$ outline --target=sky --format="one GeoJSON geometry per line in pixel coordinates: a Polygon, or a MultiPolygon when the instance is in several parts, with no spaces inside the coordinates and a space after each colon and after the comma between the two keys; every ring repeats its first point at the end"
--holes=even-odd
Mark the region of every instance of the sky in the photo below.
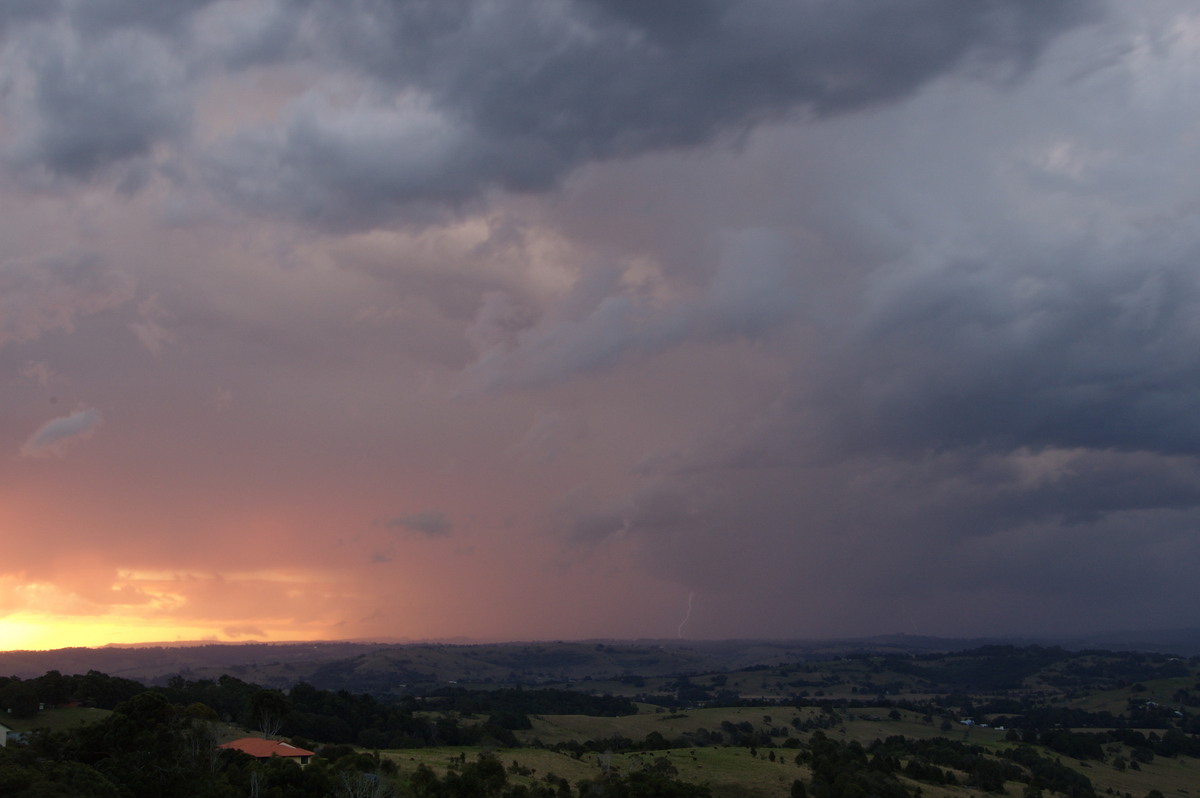
{"type": "Polygon", "coordinates": [[[17,0],[0,4],[0,650],[185,640],[735,638],[1038,635],[1200,626],[1200,9],[1186,0],[661,0],[17,0]]]}

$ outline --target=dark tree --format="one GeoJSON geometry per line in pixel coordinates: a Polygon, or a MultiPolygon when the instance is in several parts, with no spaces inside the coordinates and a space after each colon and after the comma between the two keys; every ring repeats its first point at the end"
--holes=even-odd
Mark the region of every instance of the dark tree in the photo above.
{"type": "Polygon", "coordinates": [[[255,693],[251,700],[251,711],[255,723],[265,736],[270,737],[277,735],[291,711],[291,703],[287,697],[277,690],[262,689],[255,693]]]}

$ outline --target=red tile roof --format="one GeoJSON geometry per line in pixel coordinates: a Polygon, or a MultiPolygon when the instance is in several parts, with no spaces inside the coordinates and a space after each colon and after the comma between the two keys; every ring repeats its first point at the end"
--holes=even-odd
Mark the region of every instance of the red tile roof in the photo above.
{"type": "Polygon", "coordinates": [[[225,749],[235,749],[261,759],[269,758],[273,756],[290,757],[303,757],[314,756],[313,752],[283,742],[251,737],[246,737],[222,744],[218,747],[225,749]]]}

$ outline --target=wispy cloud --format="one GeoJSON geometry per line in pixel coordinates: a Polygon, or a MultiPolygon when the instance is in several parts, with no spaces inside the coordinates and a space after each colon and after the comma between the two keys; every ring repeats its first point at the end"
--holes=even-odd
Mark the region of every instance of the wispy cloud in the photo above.
{"type": "Polygon", "coordinates": [[[91,437],[102,421],[102,415],[98,410],[86,408],[66,416],[53,419],[42,426],[25,442],[20,451],[23,456],[32,457],[61,456],[69,446],[78,441],[91,437]]]}
{"type": "Polygon", "coordinates": [[[395,517],[387,520],[385,526],[422,534],[429,537],[439,537],[449,535],[452,529],[449,519],[441,511],[426,511],[417,513],[395,517]]]}
{"type": "Polygon", "coordinates": [[[0,261],[0,346],[34,340],[51,331],[71,332],[78,319],[120,306],[134,296],[134,280],[129,274],[110,268],[95,253],[73,253],[62,255],[12,259],[0,261]]]}

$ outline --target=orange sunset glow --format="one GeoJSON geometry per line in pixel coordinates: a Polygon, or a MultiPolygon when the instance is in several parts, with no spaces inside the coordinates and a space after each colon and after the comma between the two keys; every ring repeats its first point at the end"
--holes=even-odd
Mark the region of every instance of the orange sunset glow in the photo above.
{"type": "Polygon", "coordinates": [[[110,644],[191,641],[217,641],[221,639],[204,628],[181,629],[177,627],[143,622],[136,618],[109,617],[89,620],[18,614],[0,621],[0,639],[7,650],[47,650],[74,647],[98,647],[110,644]]]}

